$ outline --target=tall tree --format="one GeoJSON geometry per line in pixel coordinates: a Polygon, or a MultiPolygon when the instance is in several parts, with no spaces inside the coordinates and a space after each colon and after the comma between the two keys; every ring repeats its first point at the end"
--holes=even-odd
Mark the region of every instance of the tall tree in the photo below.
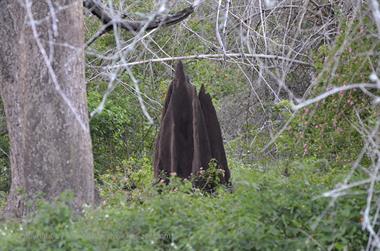
{"type": "Polygon", "coordinates": [[[54,198],[64,191],[68,190],[74,192],[75,196],[74,207],[80,207],[84,202],[91,205],[94,201],[93,157],[91,151],[91,144],[87,106],[84,67],[85,67],[83,46],[84,36],[82,2],[77,0],[62,0],[54,1],[55,6],[64,6],[53,14],[50,1],[28,1],[2,0],[0,4],[0,66],[1,72],[0,76],[1,92],[7,119],[7,125],[10,138],[11,151],[10,155],[12,183],[7,205],[5,211],[6,215],[23,216],[33,209],[26,206],[28,200],[33,201],[39,197],[47,199],[54,198]]]}

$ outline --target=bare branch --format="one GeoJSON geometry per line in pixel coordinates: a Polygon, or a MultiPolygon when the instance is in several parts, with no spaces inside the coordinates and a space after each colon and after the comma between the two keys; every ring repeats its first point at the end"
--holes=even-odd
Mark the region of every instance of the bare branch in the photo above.
{"type": "Polygon", "coordinates": [[[92,44],[97,38],[108,32],[113,30],[113,25],[130,32],[138,32],[144,29],[146,31],[152,30],[160,27],[164,27],[173,25],[178,23],[184,20],[191,15],[194,11],[194,7],[190,6],[174,14],[164,15],[159,15],[155,16],[152,20],[135,21],[127,20],[123,19],[121,16],[117,17],[111,15],[101,3],[95,0],[84,0],[83,5],[95,16],[101,20],[104,26],[96,35],[93,39],[86,44],[88,45],[92,44]]]}
{"type": "Polygon", "coordinates": [[[232,53],[227,54],[208,54],[194,55],[182,56],[162,58],[151,59],[133,62],[128,62],[130,63],[120,65],[120,64],[107,67],[107,68],[111,69],[129,66],[139,65],[149,63],[165,62],[170,61],[184,60],[207,59],[212,59],[217,60],[227,58],[238,58],[242,59],[247,58],[257,58],[284,61],[289,61],[293,63],[307,66],[312,67],[312,65],[306,62],[302,61],[275,55],[257,54],[232,53]]]}

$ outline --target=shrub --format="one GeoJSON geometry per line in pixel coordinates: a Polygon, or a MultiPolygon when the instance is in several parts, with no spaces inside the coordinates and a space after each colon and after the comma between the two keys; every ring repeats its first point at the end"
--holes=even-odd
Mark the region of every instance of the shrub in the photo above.
{"type": "Polygon", "coordinates": [[[329,201],[318,197],[323,192],[332,187],[345,173],[344,168],[325,171],[325,167],[318,161],[312,159],[297,163],[280,163],[269,171],[262,171],[246,168],[237,163],[231,163],[234,188],[232,193],[221,188],[212,196],[199,190],[193,191],[190,182],[175,181],[159,192],[154,187],[140,191],[139,196],[131,198],[124,192],[114,195],[115,200],[99,209],[86,209],[80,217],[73,215],[64,199],[52,205],[44,204],[34,217],[22,223],[9,223],[0,225],[0,247],[4,250],[157,250],[339,250],[360,250],[366,241],[366,234],[361,229],[359,212],[365,202],[358,197],[351,200],[339,200],[332,209],[325,211],[329,201]],[[319,224],[314,229],[313,226],[319,219],[319,224]]]}

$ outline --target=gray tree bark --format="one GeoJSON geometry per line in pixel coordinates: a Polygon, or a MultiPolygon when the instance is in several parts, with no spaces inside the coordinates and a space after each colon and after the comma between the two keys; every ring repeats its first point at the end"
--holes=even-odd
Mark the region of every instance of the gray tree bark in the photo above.
{"type": "Polygon", "coordinates": [[[0,89],[6,115],[11,148],[10,156],[12,181],[7,204],[4,215],[22,217],[34,209],[33,202],[40,198],[52,200],[65,191],[71,191],[75,194],[74,207],[79,208],[84,204],[94,204],[94,189],[93,162],[87,105],[84,66],[84,53],[83,0],[0,0],[0,89]]]}

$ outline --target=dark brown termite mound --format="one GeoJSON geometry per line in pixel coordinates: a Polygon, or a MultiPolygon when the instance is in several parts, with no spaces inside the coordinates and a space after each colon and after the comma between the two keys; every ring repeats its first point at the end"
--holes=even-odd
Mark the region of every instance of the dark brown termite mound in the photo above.
{"type": "MultiPolygon", "coordinates": [[[[161,180],[173,175],[186,179],[196,177],[208,169],[211,160],[216,160],[217,169],[220,171],[219,179],[221,183],[225,184],[229,183],[230,173],[227,163],[220,126],[217,117],[211,98],[205,91],[203,85],[198,96],[194,86],[191,85],[187,79],[181,61],[176,66],[175,78],[169,87],[166,97],[161,120],[161,126],[156,143],[154,162],[154,174],[156,179],[161,180]]],[[[199,179],[194,179],[196,182],[195,186],[203,186],[199,179]]]]}

